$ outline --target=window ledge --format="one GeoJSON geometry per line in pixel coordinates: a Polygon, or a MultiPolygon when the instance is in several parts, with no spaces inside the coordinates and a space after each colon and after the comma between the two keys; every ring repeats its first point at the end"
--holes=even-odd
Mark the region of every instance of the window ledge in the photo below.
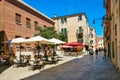
{"type": "Polygon", "coordinates": [[[31,28],[31,25],[26,25],[27,28],[31,28]]]}
{"type": "Polygon", "coordinates": [[[17,23],[16,24],[21,25],[23,24],[19,22],[15,22],[17,23]]]}

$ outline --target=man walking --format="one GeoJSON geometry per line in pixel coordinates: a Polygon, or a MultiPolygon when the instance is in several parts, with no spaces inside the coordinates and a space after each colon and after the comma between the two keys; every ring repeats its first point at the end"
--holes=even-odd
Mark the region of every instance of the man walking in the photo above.
{"type": "Polygon", "coordinates": [[[106,59],[106,52],[107,52],[106,48],[104,48],[104,56],[106,59]]]}

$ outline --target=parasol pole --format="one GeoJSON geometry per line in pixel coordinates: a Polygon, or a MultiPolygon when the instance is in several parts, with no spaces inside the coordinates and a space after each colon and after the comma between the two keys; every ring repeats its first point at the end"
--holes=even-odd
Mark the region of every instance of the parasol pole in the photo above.
{"type": "Polygon", "coordinates": [[[37,48],[38,52],[38,56],[40,51],[39,41],[38,42],[37,48]]]}
{"type": "Polygon", "coordinates": [[[21,42],[20,45],[20,56],[19,54],[20,58],[20,62],[21,60],[21,42]]]}

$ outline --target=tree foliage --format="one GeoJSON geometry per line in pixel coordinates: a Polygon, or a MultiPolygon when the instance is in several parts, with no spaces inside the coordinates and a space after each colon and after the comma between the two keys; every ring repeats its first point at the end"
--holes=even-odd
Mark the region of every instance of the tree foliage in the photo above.
{"type": "Polygon", "coordinates": [[[38,26],[39,27],[36,27],[37,32],[38,31],[37,35],[36,33],[35,36],[39,35],[43,37],[48,39],[55,38],[59,39],[63,41],[67,42],[67,35],[65,34],[59,33],[58,35],[54,27],[45,27],[43,28],[38,26]]]}

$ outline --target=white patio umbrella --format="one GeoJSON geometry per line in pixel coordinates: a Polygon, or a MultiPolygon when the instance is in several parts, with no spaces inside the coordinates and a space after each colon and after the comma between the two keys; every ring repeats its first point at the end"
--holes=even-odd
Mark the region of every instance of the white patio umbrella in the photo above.
{"type": "Polygon", "coordinates": [[[56,44],[62,44],[67,43],[58,39],[52,38],[53,39],[49,39],[49,41],[54,42],[56,44]]]}
{"type": "Polygon", "coordinates": [[[11,43],[15,44],[19,44],[20,46],[20,53],[19,57],[21,61],[21,43],[23,43],[27,40],[25,39],[20,37],[20,38],[13,39],[12,38],[11,43]]]}
{"type": "Polygon", "coordinates": [[[27,43],[36,43],[37,41],[38,45],[37,47],[38,51],[38,55],[39,55],[40,49],[39,43],[42,44],[54,44],[54,42],[50,41],[47,39],[40,36],[34,36],[36,37],[32,37],[26,40],[27,43]]]}
{"type": "Polygon", "coordinates": [[[36,43],[37,42],[41,44],[54,44],[54,42],[50,41],[47,39],[40,36],[34,36],[36,37],[32,37],[26,40],[25,42],[28,43],[36,43]]]}
{"type": "Polygon", "coordinates": [[[19,37],[21,38],[16,38],[11,40],[11,43],[22,43],[26,41],[26,39],[19,37]]]}

